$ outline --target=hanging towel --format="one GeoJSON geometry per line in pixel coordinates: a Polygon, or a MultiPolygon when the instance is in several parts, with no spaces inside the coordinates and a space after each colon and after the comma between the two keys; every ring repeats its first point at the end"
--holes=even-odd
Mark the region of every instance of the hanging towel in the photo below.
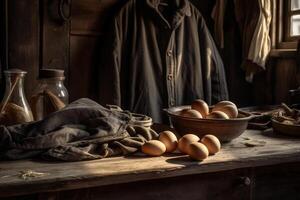
{"type": "Polygon", "coordinates": [[[271,43],[269,34],[270,28],[271,18],[272,20],[271,11],[271,4],[270,0],[258,0],[260,12],[259,13],[259,17],[252,40],[250,46],[247,59],[253,63],[257,65],[257,67],[253,66],[253,65],[246,62],[243,67],[245,68],[246,72],[246,80],[251,83],[253,79],[253,75],[259,71],[264,70],[265,70],[266,61],[269,53],[271,49],[271,43]]]}
{"type": "MultiPolygon", "coordinates": [[[[256,73],[265,69],[266,62],[271,48],[271,44],[269,35],[271,19],[272,19],[271,12],[271,0],[254,0],[250,1],[240,0],[233,0],[235,7],[235,17],[239,25],[241,37],[243,61],[242,66],[246,73],[246,80],[252,83],[253,77],[256,73]]],[[[229,0],[217,0],[214,8],[212,13],[212,17],[215,22],[215,32],[214,36],[216,41],[220,48],[224,48],[224,21],[227,2],[229,0]]]]}

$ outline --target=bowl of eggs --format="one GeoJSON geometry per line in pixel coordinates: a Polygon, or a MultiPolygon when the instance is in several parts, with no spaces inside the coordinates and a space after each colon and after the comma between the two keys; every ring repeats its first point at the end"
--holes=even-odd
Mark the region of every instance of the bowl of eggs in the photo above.
{"type": "Polygon", "coordinates": [[[249,120],[254,117],[249,113],[238,110],[237,106],[233,102],[227,101],[222,101],[210,107],[209,107],[205,101],[197,99],[190,105],[174,107],[165,110],[169,116],[171,121],[172,125],[179,134],[183,136],[187,134],[194,134],[200,137],[209,134],[214,135],[222,142],[228,142],[238,137],[246,130],[249,120]]]}

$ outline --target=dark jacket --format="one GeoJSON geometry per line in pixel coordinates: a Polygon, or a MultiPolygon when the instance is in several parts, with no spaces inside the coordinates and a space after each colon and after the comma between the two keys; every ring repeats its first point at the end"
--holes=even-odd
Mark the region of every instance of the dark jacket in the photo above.
{"type": "Polygon", "coordinates": [[[130,0],[120,11],[113,21],[113,30],[103,55],[102,63],[99,69],[100,88],[99,89],[99,99],[102,104],[116,104],[133,112],[146,114],[152,117],[155,122],[163,122],[163,108],[186,104],[190,104],[193,100],[199,98],[203,99],[210,104],[228,98],[227,88],[223,64],[213,40],[199,11],[187,0],[175,0],[169,1],[169,6],[159,6],[160,0],[130,0]]]}

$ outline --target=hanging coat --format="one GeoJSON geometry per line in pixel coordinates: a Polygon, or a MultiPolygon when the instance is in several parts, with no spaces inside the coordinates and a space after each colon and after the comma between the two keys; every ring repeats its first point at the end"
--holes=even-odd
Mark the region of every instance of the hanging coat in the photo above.
{"type": "Polygon", "coordinates": [[[223,64],[220,56],[203,18],[198,10],[187,0],[177,0],[169,1],[169,5],[165,6],[161,5],[159,0],[130,0],[120,11],[112,23],[112,31],[109,35],[102,57],[102,61],[98,71],[99,85],[99,101],[103,104],[115,104],[132,112],[141,113],[151,116],[155,122],[160,122],[165,121],[163,112],[163,108],[166,108],[179,105],[189,104],[195,99],[202,98],[209,104],[228,98],[227,88],[223,64]]]}

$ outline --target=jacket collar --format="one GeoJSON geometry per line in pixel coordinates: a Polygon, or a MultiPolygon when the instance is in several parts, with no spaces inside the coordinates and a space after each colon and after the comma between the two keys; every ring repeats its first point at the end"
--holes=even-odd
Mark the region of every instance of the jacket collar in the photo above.
{"type": "Polygon", "coordinates": [[[159,10],[158,6],[159,6],[161,0],[145,0],[146,2],[146,6],[147,6],[156,12],[170,28],[176,28],[180,23],[183,17],[188,16],[188,17],[191,16],[191,12],[190,3],[187,1],[189,0],[171,0],[169,1],[173,3],[174,8],[176,8],[176,12],[175,10],[174,13],[173,18],[171,24],[165,19],[159,10]]]}

